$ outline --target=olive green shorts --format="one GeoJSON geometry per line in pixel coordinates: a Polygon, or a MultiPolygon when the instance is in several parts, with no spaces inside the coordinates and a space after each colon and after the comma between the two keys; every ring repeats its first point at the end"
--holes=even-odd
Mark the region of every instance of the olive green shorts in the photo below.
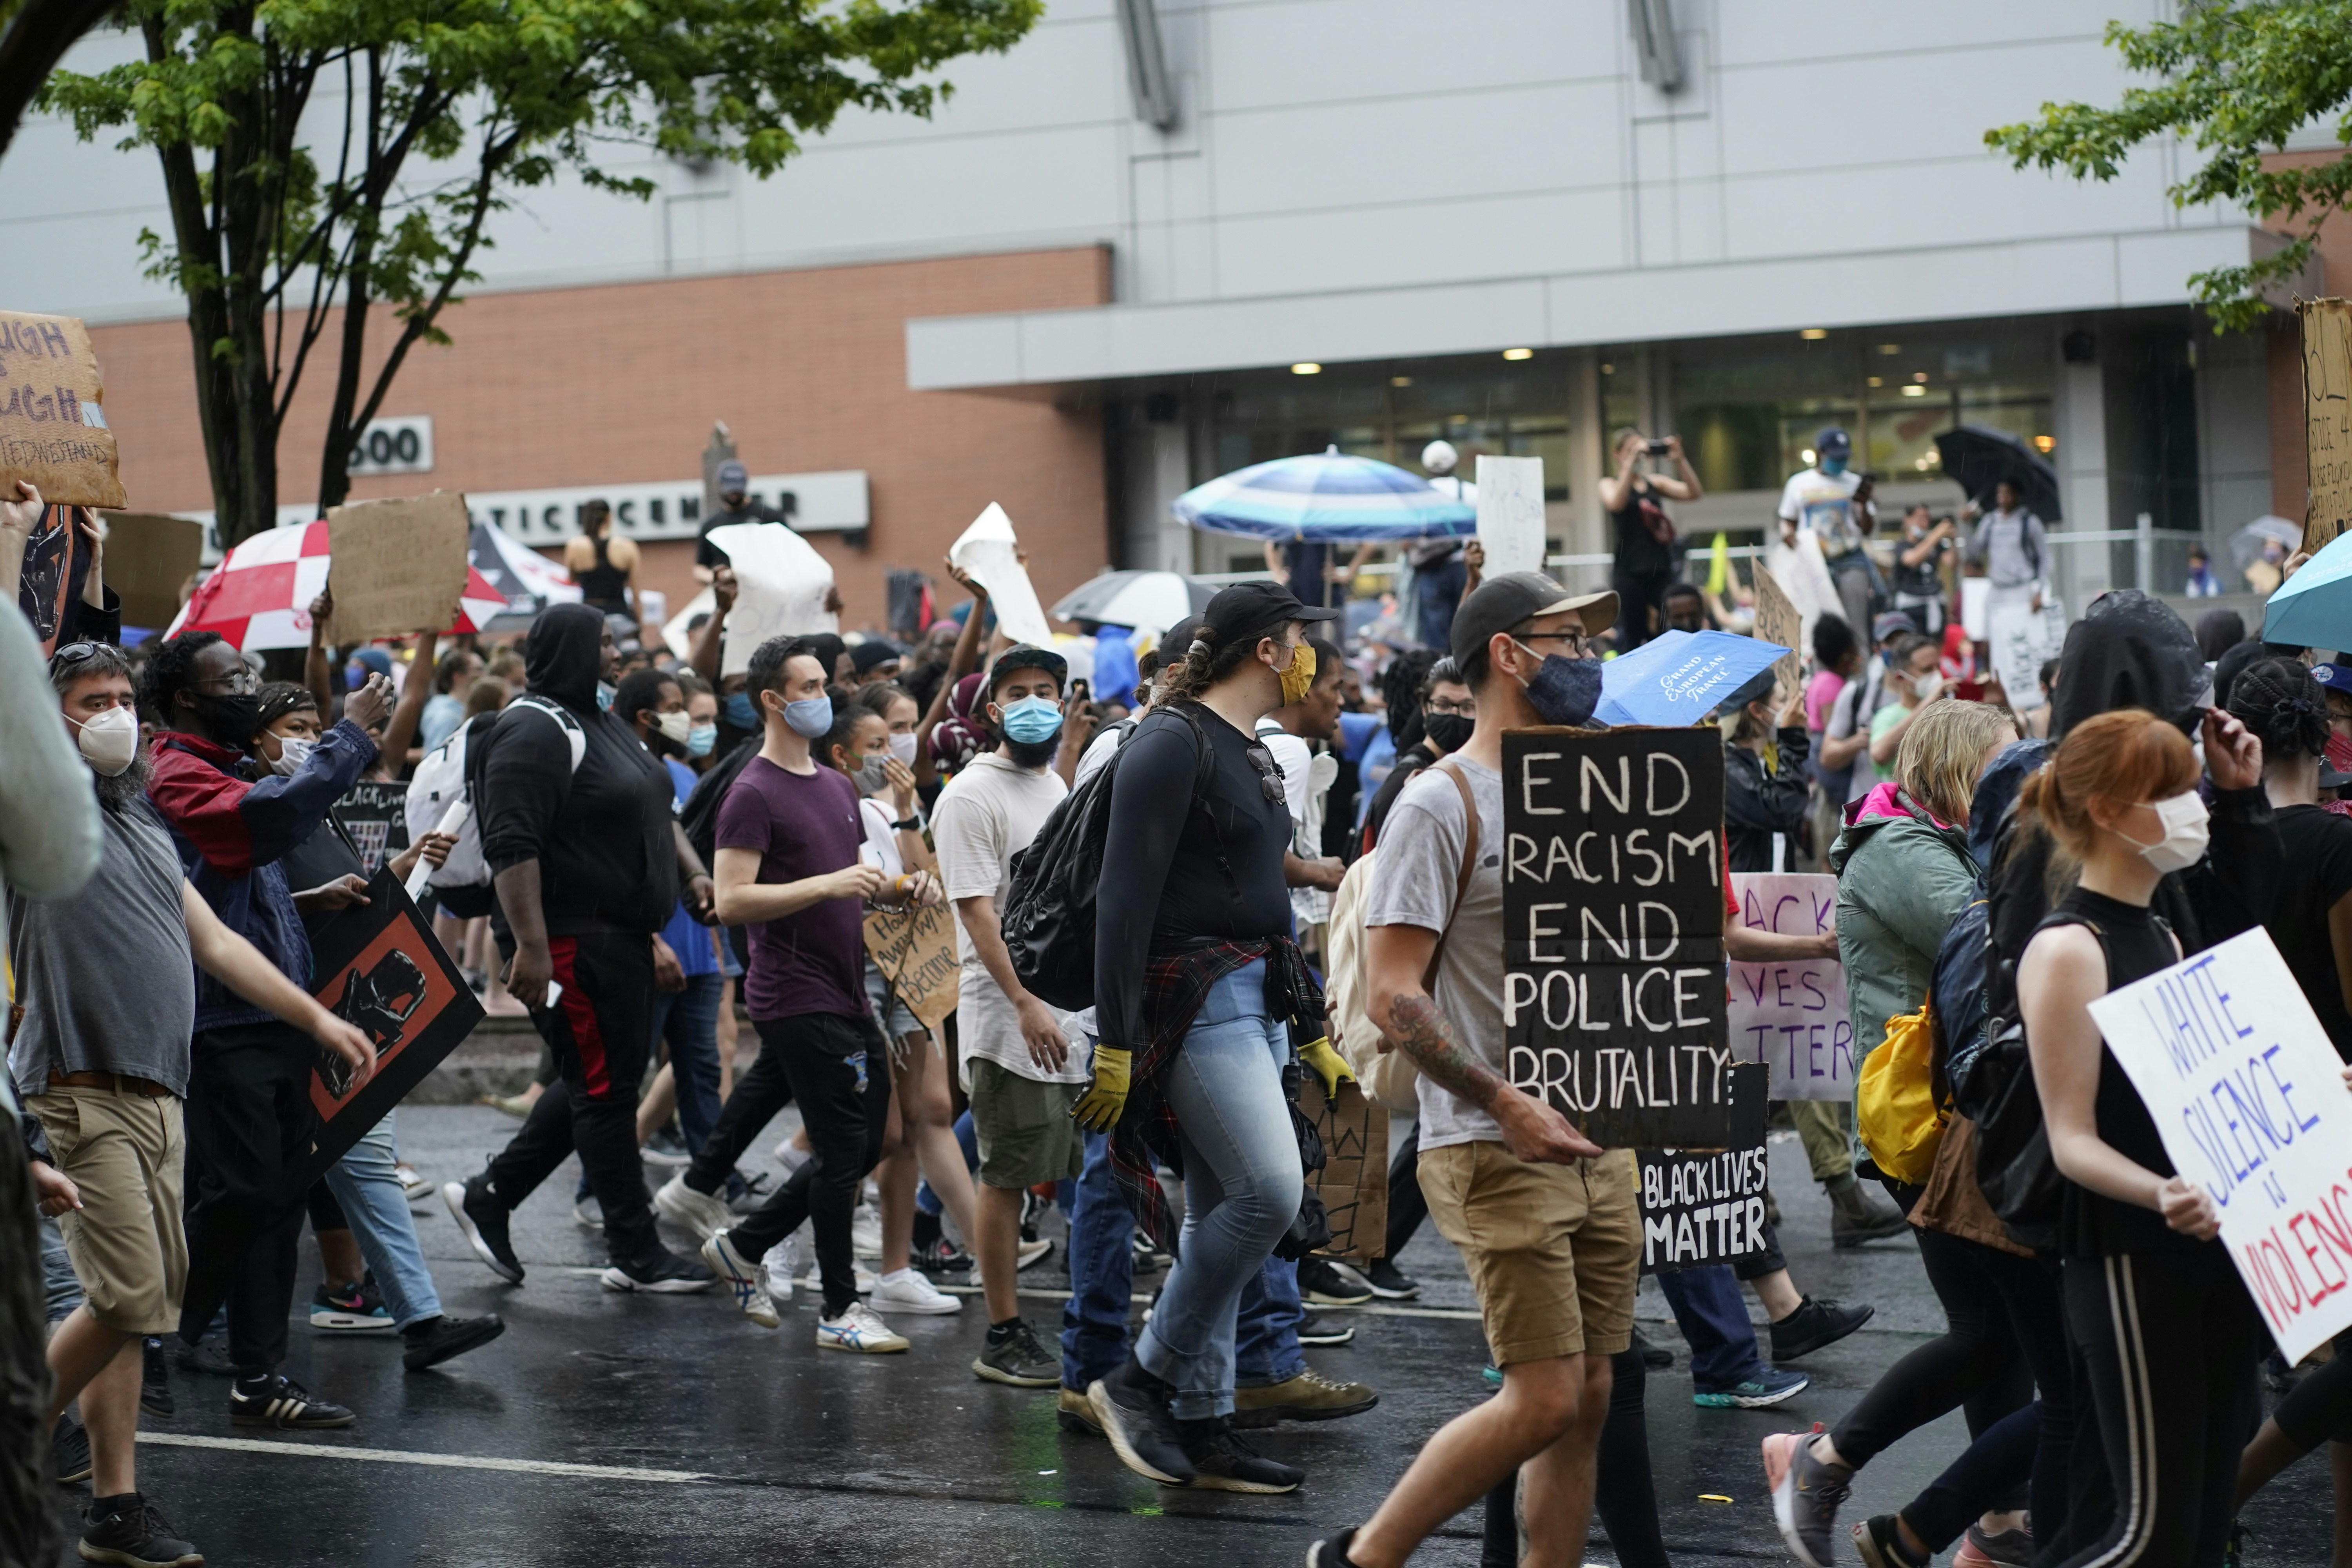
{"type": "Polygon", "coordinates": [[[1083,1163],[1083,1131],[1069,1113],[1085,1089],[1085,1084],[1039,1081],[1023,1076],[992,1060],[976,1058],[970,1061],[970,1103],[980,1158],[979,1177],[987,1185],[1013,1191],[1079,1174],[1083,1163]]]}

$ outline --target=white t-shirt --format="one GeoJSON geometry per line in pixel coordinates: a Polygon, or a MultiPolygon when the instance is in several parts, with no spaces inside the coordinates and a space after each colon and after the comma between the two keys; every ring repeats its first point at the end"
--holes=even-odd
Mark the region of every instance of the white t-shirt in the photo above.
{"type": "Polygon", "coordinates": [[[1837,475],[1826,474],[1815,468],[1794,474],[1786,483],[1777,515],[1817,534],[1824,559],[1834,560],[1861,546],[1864,540],[1852,499],[1861,483],[1862,476],[1850,468],[1837,475]]]}
{"type": "MultiPolygon", "coordinates": [[[[1068,789],[1051,769],[1023,770],[998,752],[980,753],[947,784],[933,809],[934,839],[945,893],[950,901],[982,896],[1000,898],[1009,883],[1011,857],[1029,845],[1068,789]]],[[[959,917],[959,1035],[964,1085],[969,1093],[969,1061],[982,1057],[1032,1080],[1083,1083],[1090,1077],[1084,1052],[1074,1050],[1060,1073],[1049,1073],[1034,1064],[1021,1033],[1017,1010],[987,971],[959,917]]],[[[1066,1024],[1069,1016],[1057,1011],[1055,1016],[1066,1024]]]]}
{"type": "MultiPolygon", "coordinates": [[[[1303,859],[1318,858],[1322,810],[1320,793],[1314,787],[1315,754],[1306,740],[1290,733],[1270,717],[1261,717],[1254,733],[1265,743],[1284,773],[1286,802],[1294,822],[1293,852],[1303,859]]],[[[1321,923],[1328,919],[1328,895],[1315,888],[1294,888],[1289,890],[1295,917],[1300,928],[1321,923]]]]}

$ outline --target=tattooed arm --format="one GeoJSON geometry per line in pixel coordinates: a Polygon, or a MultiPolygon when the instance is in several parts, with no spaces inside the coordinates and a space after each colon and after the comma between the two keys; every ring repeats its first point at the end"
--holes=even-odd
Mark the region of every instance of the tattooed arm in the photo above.
{"type": "Polygon", "coordinates": [[[1436,931],[1412,925],[1368,926],[1365,959],[1371,1022],[1432,1080],[1496,1118],[1510,1152],[1524,1161],[1563,1163],[1602,1152],[1549,1105],[1514,1088],[1464,1045],[1455,1027],[1421,984],[1437,940],[1436,931]]]}

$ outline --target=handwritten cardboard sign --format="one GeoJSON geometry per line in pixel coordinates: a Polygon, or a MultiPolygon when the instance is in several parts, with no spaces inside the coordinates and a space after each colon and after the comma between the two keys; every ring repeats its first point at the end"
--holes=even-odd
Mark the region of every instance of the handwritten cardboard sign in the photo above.
{"type": "Polygon", "coordinates": [[[1489,578],[1514,572],[1544,571],[1545,527],[1543,460],[1539,458],[1501,458],[1481,455],[1476,458],[1477,536],[1485,553],[1484,575],[1489,578]]]}
{"type": "Polygon", "coordinates": [[[2092,1016],[2149,1113],[2177,1173],[2209,1191],[2223,1216],[2220,1236],[2285,1358],[2292,1364],[2352,1322],[2352,1093],[2341,1085],[2341,1062],[2268,932],[2258,928],[2091,1003],[2092,1016]]]}
{"type": "Polygon", "coordinates": [[[330,509],[327,517],[330,560],[328,584],[334,599],[326,636],[331,643],[350,644],[454,626],[467,577],[471,524],[464,495],[436,490],[424,496],[360,502],[330,509]]]}
{"type": "Polygon", "coordinates": [[[182,587],[201,564],[204,524],[172,515],[118,512],[103,516],[108,531],[103,563],[106,585],[119,595],[123,625],[158,629],[169,626],[180,609],[182,587]]]}
{"type": "MultiPolygon", "coordinates": [[[[709,541],[728,555],[739,585],[738,599],[727,617],[722,652],[721,674],[747,672],[752,652],[763,642],[774,637],[813,635],[838,630],[838,615],[826,607],[835,584],[832,566],[804,538],[782,524],[755,522],[726,525],[710,531],[709,541]]],[[[689,619],[697,605],[709,610],[715,603],[707,590],[681,617],[689,619]]],[[[674,647],[691,646],[681,626],[675,637],[664,633],[674,647]]]]}
{"type": "Polygon", "coordinates": [[[1052,631],[1020,556],[1011,520],[999,504],[992,501],[950,547],[950,559],[986,588],[1000,628],[1017,644],[1052,647],[1052,631]]]}
{"type": "Polygon", "coordinates": [[[1732,1132],[1723,958],[1723,746],[1714,730],[1630,728],[1605,731],[1530,728],[1504,735],[1504,1014],[1507,1075],[1514,1085],[1545,1099],[1604,1147],[1727,1148],[1732,1132]]]}
{"type": "Polygon", "coordinates": [[[1328,1103],[1320,1079],[1306,1073],[1293,1105],[1318,1131],[1327,1157],[1323,1168],[1306,1178],[1325,1204],[1333,1238],[1320,1252],[1328,1256],[1370,1260],[1385,1253],[1390,1115],[1386,1108],[1369,1099],[1354,1081],[1342,1082],[1335,1103],[1328,1103]]]}
{"type": "Polygon", "coordinates": [[[1795,691],[1803,678],[1800,651],[1811,629],[1791,599],[1760,561],[1752,567],[1756,601],[1754,610],[1754,636],[1764,642],[1777,644],[1788,649],[1775,666],[1775,677],[1788,691],[1795,691]]]}
{"type": "Polygon", "coordinates": [[[31,481],[49,503],[119,509],[127,503],[120,479],[117,443],[102,411],[103,381],[86,327],[78,318],[0,312],[0,490],[14,500],[16,479],[31,481]]]}
{"type": "MultiPolygon", "coordinates": [[[[1729,1040],[1737,1060],[1763,1063],[1769,1070],[1769,1099],[1849,1101],[1856,1080],[1848,995],[1842,963],[1833,958],[1803,961],[1730,963],[1729,1040]]],[[[1731,880],[1740,902],[1742,927],[1784,934],[1825,935],[1834,930],[1837,883],[1834,876],[1736,872],[1731,880]]]]}
{"type": "Polygon", "coordinates": [[[1767,1251],[1765,1224],[1769,1161],[1765,1141],[1767,1090],[1763,1068],[1745,1062],[1731,1068],[1736,1122],[1733,1147],[1720,1150],[1644,1150],[1640,1152],[1638,1193],[1644,1243],[1641,1272],[1654,1273],[1735,1261],[1767,1251]]]}
{"type": "Polygon", "coordinates": [[[2032,610],[2029,599],[1993,603],[1988,611],[1991,666],[2013,710],[2022,713],[2042,706],[2044,700],[2038,675],[2044,662],[2058,656],[2064,641],[2065,621],[2063,610],[2054,601],[2046,601],[2041,613],[2032,610]]]}
{"type": "Polygon", "coordinates": [[[899,999],[935,1037],[958,1003],[958,963],[955,920],[945,903],[904,913],[877,910],[867,916],[863,926],[866,949],[899,999]]]}
{"type": "Polygon", "coordinates": [[[2352,525],[2352,300],[2333,298],[2299,301],[2297,308],[2302,334],[2308,499],[2302,550],[2315,552],[2352,525]]]}

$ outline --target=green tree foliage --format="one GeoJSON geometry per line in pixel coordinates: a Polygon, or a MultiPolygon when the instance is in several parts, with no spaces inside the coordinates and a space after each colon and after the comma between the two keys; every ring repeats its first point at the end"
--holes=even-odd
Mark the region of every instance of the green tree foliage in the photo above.
{"type": "Polygon", "coordinates": [[[2252,328],[2265,317],[2264,290],[2299,276],[2315,250],[2320,223],[2352,199],[2352,153],[2301,166],[2282,166],[2274,155],[2299,132],[2330,119],[2337,143],[2352,147],[2352,4],[2345,0],[2263,0],[2244,4],[2191,2],[2176,20],[2137,29],[2111,22],[2105,38],[2132,70],[2161,79],[2158,85],[2132,88],[2116,108],[2044,103],[2039,120],[1989,131],[1985,141],[2021,167],[2063,168],[2075,177],[2111,180],[2134,147],[2169,136],[2203,156],[2201,166],[2168,192],[2179,207],[2228,201],[2284,228],[2288,241],[2266,258],[2192,275],[2190,285],[2221,330],[2252,328]]]}
{"type": "Polygon", "coordinates": [[[154,275],[187,299],[197,390],[222,540],[230,544],[275,525],[279,430],[314,351],[335,384],[317,492],[322,508],[346,497],[350,444],[376,413],[412,346],[448,341],[437,320],[475,272],[493,217],[519,192],[568,174],[623,196],[650,197],[654,181],[612,175],[597,158],[607,142],[650,146],[681,159],[730,159],[765,178],[847,109],[927,116],[952,89],[933,74],[955,57],[1009,48],[1035,24],[1043,0],[128,0],[125,21],[143,37],[145,58],[92,77],[58,72],[43,96],[89,140],[111,128],[160,156],[171,216],[169,236],[142,235],[154,275]],[[387,347],[369,353],[370,303],[390,304],[399,327],[387,347]]]}

